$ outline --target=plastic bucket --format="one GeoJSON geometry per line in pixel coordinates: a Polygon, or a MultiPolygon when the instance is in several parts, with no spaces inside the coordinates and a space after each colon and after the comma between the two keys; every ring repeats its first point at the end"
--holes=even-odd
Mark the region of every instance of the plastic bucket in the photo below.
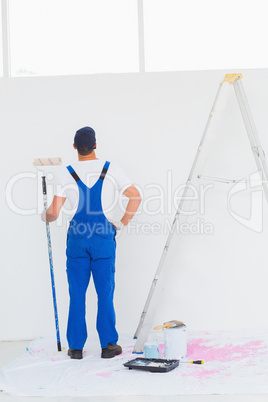
{"type": "Polygon", "coordinates": [[[159,344],[157,342],[154,342],[150,343],[145,343],[144,346],[144,352],[145,358],[159,358],[159,344]]]}

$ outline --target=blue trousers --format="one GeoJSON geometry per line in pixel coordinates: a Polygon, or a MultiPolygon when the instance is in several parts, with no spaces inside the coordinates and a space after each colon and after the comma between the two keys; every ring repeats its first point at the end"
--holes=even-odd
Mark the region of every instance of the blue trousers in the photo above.
{"type": "Polygon", "coordinates": [[[115,327],[116,321],[113,300],[115,285],[115,255],[116,243],[113,238],[107,238],[94,234],[89,238],[67,238],[67,247],[66,251],[67,259],[67,274],[69,286],[70,301],[67,331],[67,338],[70,349],[83,349],[85,343],[87,338],[86,313],[86,293],[91,275],[92,274],[98,298],[98,304],[97,321],[96,326],[100,340],[101,348],[106,348],[108,343],[113,345],[117,343],[118,339],[118,334],[115,327]]]}

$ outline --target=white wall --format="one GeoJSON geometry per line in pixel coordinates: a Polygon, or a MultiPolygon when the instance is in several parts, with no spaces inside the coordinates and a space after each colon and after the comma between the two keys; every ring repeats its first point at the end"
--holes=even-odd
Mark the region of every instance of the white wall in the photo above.
{"type": "MultiPolygon", "coordinates": [[[[77,159],[72,147],[73,135],[77,129],[89,124],[97,130],[98,156],[118,163],[142,190],[145,206],[151,196],[159,194],[156,188],[147,188],[149,184],[161,185],[167,195],[168,171],[172,172],[172,192],[186,181],[219,84],[226,71],[203,72],[159,73],[11,79],[0,81],[1,133],[1,223],[0,340],[27,339],[39,336],[55,335],[45,228],[38,215],[23,216],[15,213],[8,207],[4,198],[5,189],[13,176],[21,172],[35,172],[32,164],[34,157],[62,156],[64,165],[77,159]]],[[[267,256],[267,206],[264,202],[264,227],[262,233],[251,231],[235,221],[227,211],[226,195],[231,186],[218,184],[208,193],[206,215],[201,217],[213,225],[214,235],[175,235],[169,258],[170,278],[168,289],[164,292],[155,320],[156,325],[170,319],[184,320],[189,329],[219,329],[268,328],[267,303],[267,256]]],[[[134,334],[166,239],[166,234],[135,234],[134,226],[128,234],[126,230],[118,239],[115,300],[118,331],[134,334]]],[[[240,178],[256,170],[234,97],[228,103],[227,112],[219,132],[219,140],[208,166],[208,174],[221,177],[240,178]]],[[[239,71],[244,74],[243,82],[264,149],[268,149],[267,125],[268,85],[268,69],[239,71]]],[[[64,218],[62,224],[51,224],[55,276],[61,333],[65,333],[68,309],[68,294],[65,267],[65,243],[66,227],[64,218]]],[[[41,189],[35,179],[23,179],[14,186],[13,201],[22,208],[36,208],[41,189]]],[[[163,226],[165,219],[172,221],[175,211],[174,205],[168,212],[168,203],[165,199],[164,211],[155,216],[146,214],[143,210],[136,218],[137,225],[155,222],[163,226]]],[[[92,282],[88,294],[88,328],[95,332],[96,298],[92,282]]],[[[245,215],[250,214],[250,193],[244,192],[234,202],[234,207],[245,215]]],[[[157,199],[146,206],[156,209],[159,205],[157,199]]]]}

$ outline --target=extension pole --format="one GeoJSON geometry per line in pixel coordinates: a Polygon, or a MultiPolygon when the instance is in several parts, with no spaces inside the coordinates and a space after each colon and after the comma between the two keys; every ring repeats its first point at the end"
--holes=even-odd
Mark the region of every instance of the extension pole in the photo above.
{"type": "MultiPolygon", "coordinates": [[[[51,242],[50,229],[49,222],[46,222],[46,231],[47,235],[48,251],[50,268],[51,280],[52,289],[53,301],[54,310],[55,322],[57,338],[57,343],[58,351],[61,351],[61,345],[59,328],[57,307],[56,296],[56,294],[54,276],[53,266],[52,251],[51,242]]],[[[46,177],[42,175],[42,185],[43,195],[44,209],[47,210],[47,196],[46,181],[46,177]]]]}

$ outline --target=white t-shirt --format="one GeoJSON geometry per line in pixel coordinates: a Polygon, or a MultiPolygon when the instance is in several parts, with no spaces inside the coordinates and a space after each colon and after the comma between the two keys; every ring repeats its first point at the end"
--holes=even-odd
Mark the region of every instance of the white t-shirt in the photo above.
{"type": "MultiPolygon", "coordinates": [[[[114,163],[111,162],[103,182],[101,198],[103,212],[109,221],[114,221],[118,219],[116,216],[116,212],[118,205],[119,196],[126,188],[133,184],[126,174],[114,163]]],[[[54,195],[65,197],[69,200],[71,207],[70,218],[75,214],[78,204],[79,195],[77,183],[71,175],[66,167],[61,169],[58,175],[57,175],[54,195]]],[[[101,159],[96,160],[80,161],[71,164],[71,165],[83,183],[88,187],[92,187],[99,178],[102,170],[106,161],[101,159]]]]}

